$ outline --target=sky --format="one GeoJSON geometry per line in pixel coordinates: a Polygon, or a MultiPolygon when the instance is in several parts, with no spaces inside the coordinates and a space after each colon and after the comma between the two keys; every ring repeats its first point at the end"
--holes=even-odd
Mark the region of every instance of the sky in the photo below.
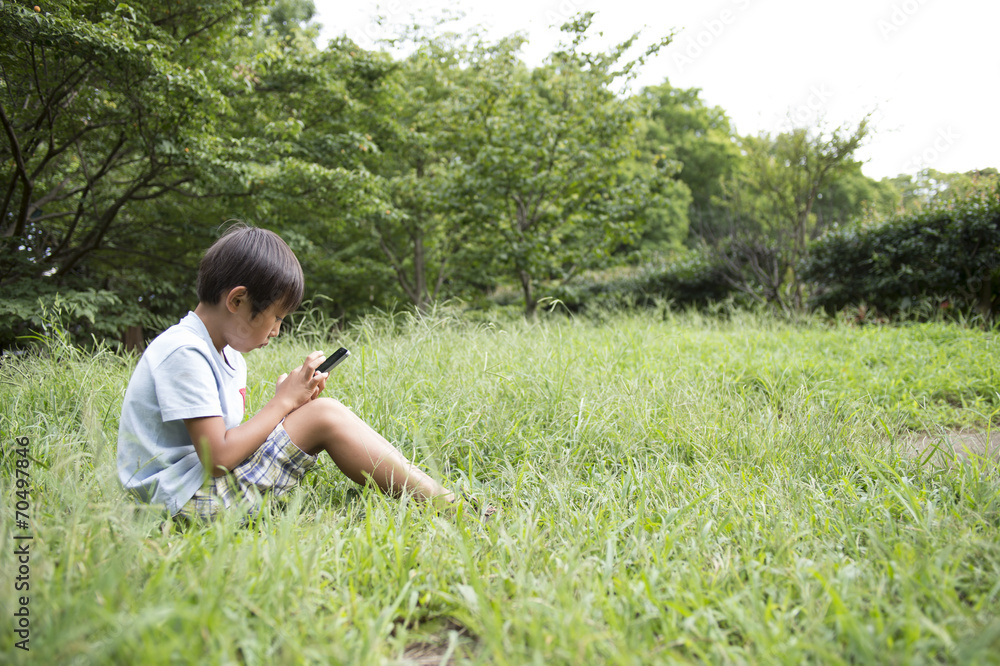
{"type": "Polygon", "coordinates": [[[1000,3],[995,0],[843,0],[836,2],[777,0],[505,0],[499,3],[470,0],[385,0],[381,3],[337,0],[315,0],[322,41],[344,33],[364,48],[379,49],[378,39],[393,36],[393,25],[414,20],[428,26],[445,11],[465,15],[454,24],[458,30],[480,25],[492,40],[521,30],[529,39],[521,57],[530,65],[540,65],[561,39],[558,26],[581,11],[596,12],[592,28],[603,33],[593,44],[606,47],[640,31],[640,46],[673,34],[672,42],[644,65],[632,88],[669,82],[676,88],[699,88],[704,103],[723,108],[739,134],[777,133],[795,127],[828,128],[855,124],[870,113],[874,132],[858,153],[865,175],[877,179],[931,168],[948,173],[1000,166],[1000,43],[995,34],[1000,21],[1000,3]],[[374,19],[380,15],[388,19],[379,25],[374,19]]]}

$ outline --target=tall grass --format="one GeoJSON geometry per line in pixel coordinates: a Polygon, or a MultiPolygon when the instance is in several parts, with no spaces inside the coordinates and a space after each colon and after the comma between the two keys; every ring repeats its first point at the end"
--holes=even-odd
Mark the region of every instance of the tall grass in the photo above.
{"type": "MultiPolygon", "coordinates": [[[[13,572],[13,437],[29,437],[32,454],[31,653],[19,651],[6,628],[0,658],[7,663],[403,663],[415,659],[479,663],[996,663],[1000,646],[1000,481],[995,462],[977,457],[950,468],[933,467],[903,454],[908,431],[941,427],[990,428],[1000,406],[996,334],[941,324],[859,329],[782,323],[752,314],[729,317],[622,315],[598,322],[556,319],[535,323],[470,324],[443,312],[419,319],[404,316],[372,318],[331,340],[308,325],[248,357],[251,409],[267,401],[274,378],[315,348],[351,347],[353,354],[332,376],[327,388],[436,475],[502,507],[488,526],[366,491],[357,494],[328,460],[285,502],[273,502],[257,526],[243,529],[228,517],[213,525],[181,528],[124,498],[113,471],[119,406],[135,359],[102,351],[87,355],[54,336],[37,355],[4,359],[0,367],[4,478],[0,571],[13,572]]],[[[15,605],[13,583],[5,583],[1,615],[10,621],[15,605]]]]}

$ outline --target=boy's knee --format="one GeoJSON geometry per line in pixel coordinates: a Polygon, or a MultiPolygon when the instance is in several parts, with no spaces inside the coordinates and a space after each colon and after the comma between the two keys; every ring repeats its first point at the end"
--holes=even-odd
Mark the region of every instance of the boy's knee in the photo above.
{"type": "Polygon", "coordinates": [[[333,428],[340,423],[351,412],[348,408],[335,399],[327,397],[321,397],[314,400],[310,403],[313,412],[310,416],[322,421],[333,428]]]}
{"type": "Polygon", "coordinates": [[[294,442],[309,453],[316,453],[316,447],[324,447],[331,437],[341,430],[348,422],[349,409],[338,401],[331,398],[321,397],[307,403],[287,416],[284,423],[285,428],[294,442]]]}

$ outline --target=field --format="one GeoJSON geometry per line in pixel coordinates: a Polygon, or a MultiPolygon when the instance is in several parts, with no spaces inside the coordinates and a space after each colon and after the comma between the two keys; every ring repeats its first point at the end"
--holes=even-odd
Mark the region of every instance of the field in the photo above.
{"type": "Polygon", "coordinates": [[[624,315],[584,321],[552,316],[540,322],[470,323],[440,312],[425,319],[379,316],[326,340],[308,323],[248,357],[250,409],[267,401],[274,378],[315,348],[350,347],[354,355],[334,372],[326,393],[342,400],[438,477],[502,508],[487,526],[467,516],[443,515],[412,501],[355,491],[328,459],[286,502],[273,502],[255,528],[240,528],[234,520],[183,528],[126,501],[113,471],[118,411],[135,358],[104,352],[82,352],[51,336],[39,354],[2,359],[0,410],[3,434],[2,662],[47,664],[526,663],[999,663],[1000,656],[1000,476],[995,459],[975,456],[941,465],[907,452],[911,433],[990,428],[1000,422],[1000,341],[995,333],[940,323],[858,328],[821,322],[783,323],[758,315],[624,315]],[[23,605],[14,589],[15,535],[30,535],[30,603],[23,605]],[[15,525],[17,460],[31,477],[30,527],[15,525]],[[15,648],[14,614],[26,606],[30,613],[30,653],[15,648]],[[14,438],[27,438],[26,457],[18,455],[14,438]]]}

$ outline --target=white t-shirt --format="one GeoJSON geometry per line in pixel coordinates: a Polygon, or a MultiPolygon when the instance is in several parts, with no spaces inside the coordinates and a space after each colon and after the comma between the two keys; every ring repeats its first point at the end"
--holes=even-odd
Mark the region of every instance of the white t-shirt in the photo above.
{"type": "Polygon", "coordinates": [[[153,340],[144,352],[130,380],[123,403],[119,432],[117,461],[119,477],[124,487],[142,501],[164,505],[174,515],[203,484],[207,477],[183,420],[190,418],[222,416],[228,429],[238,426],[244,418],[246,393],[246,366],[241,354],[227,346],[220,355],[204,324],[193,311],[153,340]]]}

